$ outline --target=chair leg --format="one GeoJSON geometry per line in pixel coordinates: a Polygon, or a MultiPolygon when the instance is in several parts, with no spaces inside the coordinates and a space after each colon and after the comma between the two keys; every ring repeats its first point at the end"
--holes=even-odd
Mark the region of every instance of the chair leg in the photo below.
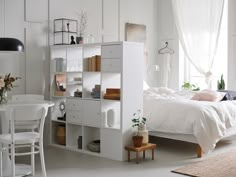
{"type": "Polygon", "coordinates": [[[3,153],[1,148],[0,153],[0,177],[4,176],[3,175],[2,161],[2,157],[4,157],[2,155],[3,153]]]}
{"type": "Polygon", "coordinates": [[[39,144],[40,152],[40,158],[41,162],[42,174],[43,177],[48,177],[46,175],[46,171],[44,157],[43,143],[41,140],[39,144]]]}
{"type": "Polygon", "coordinates": [[[12,171],[12,177],[15,177],[15,146],[13,142],[11,145],[11,161],[12,165],[11,163],[12,171]]]}
{"type": "Polygon", "coordinates": [[[34,145],[36,144],[32,143],[31,146],[31,162],[32,172],[32,176],[35,176],[35,152],[34,154],[35,150],[34,145]]]}

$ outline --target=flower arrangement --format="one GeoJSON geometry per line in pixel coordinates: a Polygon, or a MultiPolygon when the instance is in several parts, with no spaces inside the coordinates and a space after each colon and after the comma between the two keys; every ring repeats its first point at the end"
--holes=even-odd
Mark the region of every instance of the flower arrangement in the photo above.
{"type": "Polygon", "coordinates": [[[0,104],[2,103],[6,103],[7,101],[6,95],[9,90],[10,92],[13,87],[13,82],[14,82],[19,79],[22,79],[19,77],[13,77],[12,78],[11,73],[7,74],[6,73],[5,77],[0,76],[0,104]]]}
{"type": "Polygon", "coordinates": [[[76,14],[78,14],[78,21],[79,23],[78,34],[81,38],[83,34],[84,36],[85,31],[87,27],[87,13],[81,10],[81,12],[76,14]]]}

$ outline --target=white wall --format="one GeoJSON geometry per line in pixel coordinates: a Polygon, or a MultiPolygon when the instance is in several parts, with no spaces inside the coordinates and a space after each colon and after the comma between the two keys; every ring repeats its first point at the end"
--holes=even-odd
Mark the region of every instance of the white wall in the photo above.
{"type": "MultiPolygon", "coordinates": [[[[171,71],[170,73],[168,87],[175,89],[179,89],[179,63],[178,56],[179,54],[178,49],[179,45],[178,38],[177,30],[175,24],[173,15],[172,11],[171,0],[157,0],[157,10],[158,12],[156,20],[158,25],[157,30],[158,35],[157,38],[158,41],[157,46],[157,51],[165,46],[165,42],[168,42],[168,47],[169,47],[175,51],[175,52],[171,57],[171,71]]],[[[163,66],[164,62],[163,55],[158,54],[157,58],[159,67],[160,67],[160,71],[158,73],[157,84],[158,86],[162,86],[162,82],[164,70],[163,66]]]]}
{"type": "Polygon", "coordinates": [[[228,85],[228,89],[235,90],[236,90],[236,82],[235,78],[236,72],[235,66],[236,68],[236,25],[235,21],[236,13],[236,1],[234,0],[229,0],[228,5],[229,3],[229,22],[228,20],[229,28],[229,34],[228,32],[229,38],[229,46],[228,53],[229,51],[228,69],[228,81],[226,84],[228,85]]]}
{"type": "Polygon", "coordinates": [[[5,26],[4,23],[4,0],[0,0],[0,6],[1,10],[0,19],[1,28],[0,32],[0,36],[4,37],[14,37],[20,39],[24,43],[25,47],[25,53],[13,53],[4,54],[0,53],[0,71],[1,75],[11,71],[15,76],[19,76],[22,78],[19,83],[19,87],[15,88],[13,92],[9,92],[10,94],[23,93],[35,93],[40,94],[44,93],[45,80],[44,73],[44,63],[48,57],[47,52],[47,15],[47,3],[41,3],[45,6],[39,6],[38,0],[5,0],[5,26]],[[37,9],[37,14],[32,10],[37,9]],[[19,59],[14,59],[12,58],[21,58],[19,59]],[[5,34],[3,33],[5,28],[5,34]]]}
{"type": "MultiPolygon", "coordinates": [[[[25,52],[22,54],[0,54],[0,73],[12,72],[14,74],[21,77],[20,87],[16,88],[16,93],[29,93],[42,94],[44,93],[47,98],[49,94],[49,46],[53,44],[53,20],[56,18],[69,18],[76,19],[77,15],[76,12],[80,12],[80,10],[86,11],[88,16],[88,27],[86,33],[95,36],[95,42],[124,40],[124,31],[126,22],[141,24],[147,25],[148,58],[145,62],[150,65],[151,64],[156,63],[156,53],[157,47],[155,47],[157,42],[156,37],[157,33],[154,31],[156,27],[156,20],[154,20],[156,16],[156,0],[39,0],[5,0],[5,5],[6,9],[5,14],[5,26],[4,23],[4,17],[3,8],[4,0],[0,0],[0,36],[4,36],[4,28],[5,30],[5,37],[14,37],[20,39],[25,44],[25,52]],[[10,58],[21,58],[18,60],[10,58]]],[[[150,85],[156,85],[156,79],[152,75],[157,73],[149,73],[147,77],[150,85]]]]}

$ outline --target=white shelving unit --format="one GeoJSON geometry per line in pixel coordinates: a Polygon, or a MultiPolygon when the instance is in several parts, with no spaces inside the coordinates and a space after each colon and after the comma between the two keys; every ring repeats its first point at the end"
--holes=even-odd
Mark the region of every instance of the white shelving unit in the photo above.
{"type": "Polygon", "coordinates": [[[132,114],[143,107],[143,64],[144,58],[143,45],[139,43],[127,42],[112,42],[108,43],[103,43],[76,45],[51,46],[51,100],[54,101],[56,106],[51,111],[51,129],[50,133],[51,145],[71,150],[121,161],[127,158],[124,150],[124,146],[130,144],[133,133],[131,122],[132,114]],[[101,70],[90,72],[88,66],[88,57],[96,56],[101,54],[101,70]],[[60,74],[65,75],[65,85],[66,89],[65,93],[60,96],[56,93],[57,87],[55,81],[55,75],[60,74]],[[108,88],[116,88],[120,89],[120,100],[116,100],[106,99],[103,97],[108,88]],[[106,123],[107,113],[111,108],[115,113],[115,123],[113,127],[108,127],[106,123]],[[65,71],[56,72],[55,61],[56,58],[63,58],[66,62],[65,71]],[[65,145],[59,144],[57,139],[61,132],[57,132],[57,126],[65,126],[65,145]],[[100,141],[99,151],[92,152],[88,145],[95,140],[100,141]],[[93,97],[91,93],[95,85],[100,85],[100,97],[93,97]],[[66,121],[57,118],[64,117],[59,107],[62,102],[65,102],[66,121]],[[77,89],[82,92],[82,97],[74,97],[74,93],[77,89]]]}

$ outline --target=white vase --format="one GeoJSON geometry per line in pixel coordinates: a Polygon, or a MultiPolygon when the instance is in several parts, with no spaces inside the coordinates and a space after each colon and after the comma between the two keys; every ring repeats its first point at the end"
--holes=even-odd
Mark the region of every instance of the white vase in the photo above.
{"type": "Polygon", "coordinates": [[[148,144],[149,140],[148,130],[139,130],[139,131],[138,135],[141,136],[143,136],[143,140],[142,144],[144,145],[148,144]]]}
{"type": "Polygon", "coordinates": [[[116,116],[115,111],[114,109],[109,109],[107,112],[107,123],[108,127],[114,127],[115,125],[115,121],[116,117],[114,116],[116,116]]]}

